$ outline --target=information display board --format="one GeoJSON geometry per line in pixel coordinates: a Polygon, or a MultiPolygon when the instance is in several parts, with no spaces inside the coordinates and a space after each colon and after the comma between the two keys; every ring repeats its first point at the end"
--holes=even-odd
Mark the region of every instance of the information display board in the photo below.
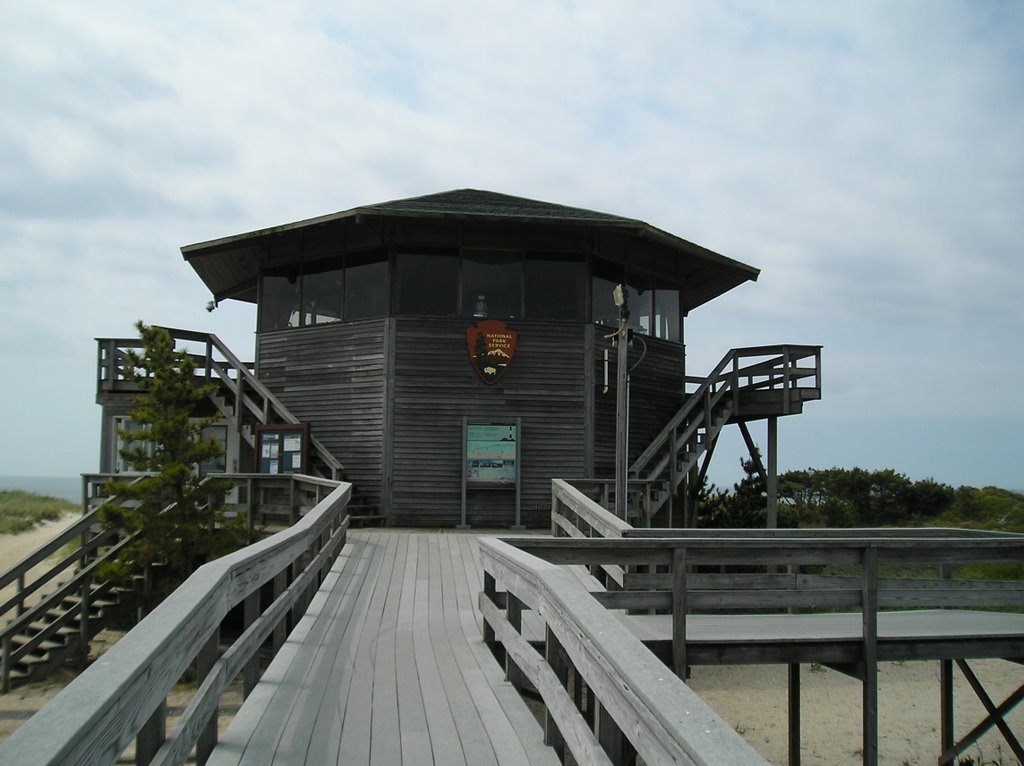
{"type": "Polygon", "coordinates": [[[308,473],[307,463],[309,436],[309,423],[304,424],[264,425],[256,427],[256,472],[265,474],[308,473]]]}
{"type": "Polygon", "coordinates": [[[518,426],[514,424],[479,424],[467,423],[465,448],[466,464],[466,484],[473,488],[489,487],[504,488],[514,488],[516,484],[518,465],[518,426]]]}
{"type": "Polygon", "coordinates": [[[463,442],[463,465],[461,487],[461,522],[457,527],[468,530],[467,517],[467,492],[481,490],[485,493],[492,490],[514,490],[515,513],[513,529],[521,529],[521,493],[520,478],[522,421],[519,417],[512,422],[471,423],[465,416],[462,420],[463,442]]]}

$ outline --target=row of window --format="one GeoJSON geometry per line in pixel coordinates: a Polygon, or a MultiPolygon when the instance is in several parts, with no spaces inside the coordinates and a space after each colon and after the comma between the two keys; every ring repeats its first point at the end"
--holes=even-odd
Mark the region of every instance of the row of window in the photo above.
{"type": "Polygon", "coordinates": [[[616,327],[620,313],[611,296],[616,285],[625,284],[629,305],[631,326],[644,333],[675,341],[680,339],[679,289],[673,285],[659,284],[650,275],[626,273],[621,265],[593,258],[589,280],[586,259],[581,256],[489,250],[409,250],[397,252],[394,262],[393,291],[389,257],[383,252],[351,254],[324,262],[289,265],[263,271],[259,298],[261,331],[389,315],[458,316],[470,318],[531,319],[553,321],[590,321],[616,327]],[[591,287],[588,314],[587,284],[591,287]]]}

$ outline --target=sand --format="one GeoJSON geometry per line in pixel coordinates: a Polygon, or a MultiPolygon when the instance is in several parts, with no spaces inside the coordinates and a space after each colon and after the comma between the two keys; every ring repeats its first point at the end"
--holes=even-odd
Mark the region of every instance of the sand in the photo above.
{"type": "MultiPolygon", "coordinates": [[[[785,665],[695,667],[689,683],[715,711],[773,764],[784,764],[788,761],[787,670],[785,665]]],[[[879,670],[879,763],[900,765],[935,764],[940,748],[939,662],[880,663],[879,670]]],[[[852,766],[862,764],[861,683],[829,668],[805,665],[801,669],[801,763],[807,766],[852,766]]],[[[997,705],[1024,683],[1024,671],[1020,665],[1000,660],[978,660],[968,663],[997,705]]],[[[985,717],[983,706],[959,670],[954,670],[955,735],[959,739],[985,717]]],[[[961,755],[973,758],[975,764],[1018,764],[1000,734],[994,729],[961,755]]],[[[1024,708],[1018,708],[1007,717],[1010,729],[1024,737],[1024,708]]]]}
{"type": "MultiPolygon", "coordinates": [[[[783,665],[699,667],[693,669],[690,685],[723,719],[773,764],[788,763],[787,670],[783,665]]],[[[939,667],[937,662],[883,663],[879,669],[879,763],[906,766],[934,764],[939,751],[939,667]]],[[[807,766],[859,766],[861,759],[861,683],[828,668],[802,666],[802,722],[801,763],[807,766]]],[[[67,669],[46,680],[14,689],[0,698],[0,741],[10,735],[27,717],[51,700],[75,675],[67,669]]],[[[1024,683],[1024,670],[1020,665],[999,660],[982,660],[969,663],[997,705],[1024,683]]],[[[76,519],[73,515],[18,535],[0,535],[0,566],[11,566],[76,519]]],[[[959,738],[985,717],[983,706],[958,670],[954,672],[956,733],[959,738]]],[[[995,728],[962,755],[973,758],[975,766],[1018,764],[995,728]]],[[[1024,738],[1024,705],[1006,718],[1012,730],[1024,738]]],[[[95,658],[116,640],[118,634],[103,632],[91,649],[95,658]]],[[[185,703],[191,690],[178,688],[169,701],[172,708],[185,703]]],[[[225,700],[230,709],[240,702],[239,690],[233,690],[231,701],[225,700]]]]}

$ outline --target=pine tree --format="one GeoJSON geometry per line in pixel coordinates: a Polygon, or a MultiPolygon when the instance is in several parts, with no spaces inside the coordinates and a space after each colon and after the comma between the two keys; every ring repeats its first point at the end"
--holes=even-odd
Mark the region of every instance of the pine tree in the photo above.
{"type": "Polygon", "coordinates": [[[135,470],[148,474],[135,482],[118,481],[107,483],[106,492],[119,498],[100,507],[100,518],[106,527],[117,528],[134,537],[104,574],[117,579],[129,577],[151,564],[166,564],[166,585],[171,590],[201,564],[247,543],[243,520],[225,518],[222,496],[234,484],[227,479],[200,478],[198,467],[205,461],[223,455],[223,448],[214,438],[201,435],[217,418],[195,418],[198,406],[215,390],[215,385],[199,384],[193,360],[186,351],[175,349],[172,337],[164,328],[148,326],[140,321],[136,323],[142,343],[141,353],[131,350],[126,353],[126,377],[138,383],[142,393],[135,398],[130,417],[142,429],[117,431],[125,444],[119,455],[135,470]]]}

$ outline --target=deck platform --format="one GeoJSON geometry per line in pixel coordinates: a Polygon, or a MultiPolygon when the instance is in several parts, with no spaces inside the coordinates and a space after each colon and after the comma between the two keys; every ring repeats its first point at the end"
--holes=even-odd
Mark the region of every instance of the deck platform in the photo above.
{"type": "Polygon", "coordinates": [[[350,530],[348,542],[308,610],[221,739],[208,763],[214,766],[253,764],[331,764],[340,762],[394,766],[401,764],[552,764],[559,764],[553,750],[544,745],[542,728],[481,639],[481,623],[476,604],[482,585],[476,534],[433,531],[350,530]]]}

